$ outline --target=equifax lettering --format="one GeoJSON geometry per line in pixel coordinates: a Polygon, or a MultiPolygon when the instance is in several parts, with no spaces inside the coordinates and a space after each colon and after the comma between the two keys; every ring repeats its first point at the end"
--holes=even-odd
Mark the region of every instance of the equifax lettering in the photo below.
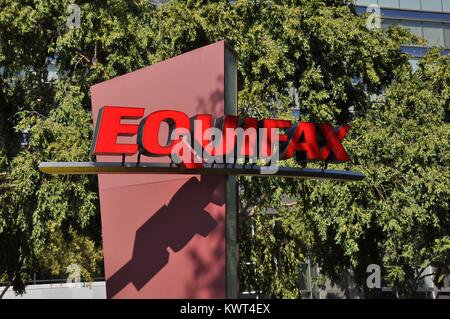
{"type": "Polygon", "coordinates": [[[144,117],[144,108],[134,107],[104,106],[99,113],[91,151],[92,155],[128,155],[141,154],[145,156],[171,156],[174,163],[183,164],[187,167],[199,167],[203,163],[210,162],[235,163],[240,160],[251,163],[261,158],[267,158],[271,161],[275,160],[284,160],[294,157],[299,162],[321,161],[332,162],[343,162],[351,160],[341,143],[350,129],[348,125],[334,127],[330,124],[320,124],[305,122],[292,123],[288,120],[272,119],[241,118],[229,115],[214,119],[211,114],[200,114],[190,118],[185,113],[174,110],[164,110],[156,111],[144,117]],[[161,144],[159,138],[161,127],[164,122],[169,126],[169,134],[166,142],[161,144]],[[120,143],[116,140],[121,136],[136,136],[135,143],[120,143]],[[123,123],[123,120],[139,120],[139,123],[123,123]]]}

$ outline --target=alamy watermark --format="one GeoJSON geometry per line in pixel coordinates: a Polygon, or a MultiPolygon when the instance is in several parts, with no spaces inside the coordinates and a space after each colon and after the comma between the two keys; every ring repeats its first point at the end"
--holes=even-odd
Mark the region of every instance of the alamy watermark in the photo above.
{"type": "Polygon", "coordinates": [[[72,4],[68,5],[67,10],[66,10],[69,15],[66,20],[66,25],[69,29],[74,28],[79,28],[81,24],[81,9],[79,5],[75,4],[72,4]]]}
{"type": "Polygon", "coordinates": [[[257,128],[224,128],[225,134],[221,129],[213,127],[202,130],[202,121],[194,120],[195,132],[204,132],[199,136],[195,136],[196,134],[185,128],[177,128],[172,131],[170,135],[170,141],[180,140],[173,146],[170,157],[173,163],[178,164],[244,164],[248,163],[252,164],[261,163],[270,165],[261,168],[261,173],[270,175],[278,172],[278,167],[274,166],[280,159],[280,148],[279,129],[257,128]]]}
{"type": "Polygon", "coordinates": [[[381,28],[381,9],[379,5],[377,4],[370,4],[369,6],[368,4],[366,11],[369,15],[367,18],[366,23],[366,27],[368,30],[379,29],[381,28]]]}
{"type": "Polygon", "coordinates": [[[81,281],[81,268],[78,264],[72,263],[66,269],[66,271],[69,275],[66,280],[67,286],[70,288],[79,288],[82,286],[81,281]]]}

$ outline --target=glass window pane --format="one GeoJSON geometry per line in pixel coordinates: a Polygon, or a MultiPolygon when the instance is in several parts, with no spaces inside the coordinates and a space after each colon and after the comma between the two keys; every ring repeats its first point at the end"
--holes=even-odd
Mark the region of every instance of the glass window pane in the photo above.
{"type": "Polygon", "coordinates": [[[450,0],[442,0],[443,7],[443,11],[446,12],[450,12],[450,0]]]}
{"type": "Polygon", "coordinates": [[[356,3],[358,5],[364,5],[366,6],[372,4],[377,4],[377,0],[357,0],[356,3]]]}
{"type": "Polygon", "coordinates": [[[401,24],[406,28],[409,29],[410,32],[415,35],[419,37],[423,37],[422,30],[422,23],[420,22],[409,21],[405,21],[401,24]]]}
{"type": "Polygon", "coordinates": [[[442,4],[441,0],[422,0],[422,10],[431,11],[437,11],[442,12],[442,4]]]}
{"type": "Polygon", "coordinates": [[[420,0],[400,0],[400,8],[405,9],[420,10],[421,8],[420,0]]]}
{"type": "Polygon", "coordinates": [[[378,2],[381,7],[395,8],[399,8],[399,0],[379,0],[378,2]]]}
{"type": "Polygon", "coordinates": [[[443,28],[442,24],[438,23],[423,22],[423,30],[424,38],[428,40],[428,45],[431,46],[444,46],[444,39],[443,28]]]}
{"type": "Polygon", "coordinates": [[[400,20],[392,19],[383,19],[382,22],[382,28],[386,29],[392,25],[401,25],[401,21],[400,20]]]}
{"type": "Polygon", "coordinates": [[[445,36],[445,40],[446,48],[450,48],[450,24],[445,24],[444,27],[445,36]]]}
{"type": "Polygon", "coordinates": [[[410,59],[409,62],[413,70],[414,71],[415,71],[419,68],[418,63],[418,59],[410,59]]]}

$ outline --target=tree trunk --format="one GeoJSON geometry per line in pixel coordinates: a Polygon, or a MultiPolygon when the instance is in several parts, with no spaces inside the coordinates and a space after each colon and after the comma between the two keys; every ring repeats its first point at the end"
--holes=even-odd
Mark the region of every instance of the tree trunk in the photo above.
{"type": "Polygon", "coordinates": [[[9,283],[7,283],[6,287],[5,287],[0,295],[0,299],[4,298],[3,297],[6,293],[9,288],[10,288],[11,284],[9,283]]]}

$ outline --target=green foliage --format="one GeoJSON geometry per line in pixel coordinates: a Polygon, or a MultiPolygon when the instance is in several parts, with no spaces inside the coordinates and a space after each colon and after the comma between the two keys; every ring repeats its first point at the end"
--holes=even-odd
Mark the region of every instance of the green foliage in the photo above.
{"type": "Polygon", "coordinates": [[[13,283],[14,290],[18,293],[24,292],[24,283],[30,279],[34,272],[40,278],[67,278],[66,267],[72,262],[78,263],[84,278],[89,279],[101,275],[101,243],[96,178],[84,176],[48,176],[37,172],[37,165],[42,161],[87,161],[92,131],[89,90],[91,85],[149,64],[148,55],[148,16],[153,8],[145,1],[118,1],[78,2],[82,9],[82,22],[80,28],[68,28],[66,21],[68,17],[67,7],[72,1],[16,1],[2,0],[0,6],[0,63],[2,68],[0,104],[0,163],[2,183],[0,191],[0,273],[3,280],[13,283]],[[60,78],[56,81],[48,80],[47,63],[48,58],[56,58],[60,78]],[[29,132],[29,141],[27,147],[21,147],[22,132],[29,132]]]}
{"type": "Polygon", "coordinates": [[[442,283],[444,276],[450,273],[450,253],[449,249],[450,223],[449,211],[450,197],[450,151],[449,94],[450,58],[440,56],[438,51],[433,51],[421,61],[419,70],[413,72],[408,68],[404,68],[385,94],[372,104],[372,108],[352,122],[352,131],[344,144],[354,160],[351,164],[340,166],[364,172],[367,177],[363,182],[346,184],[338,183],[309,182],[299,187],[297,197],[300,206],[298,218],[302,228],[301,235],[306,245],[303,251],[313,256],[327,275],[336,280],[345,269],[352,269],[358,284],[365,290],[366,269],[369,264],[376,263],[381,265],[385,281],[403,297],[413,296],[427,266],[435,267],[436,283],[442,283]]]}
{"type": "MultiPolygon", "coordinates": [[[[82,95],[78,88],[62,88],[59,83],[56,87],[57,94],[55,96],[58,106],[51,110],[47,116],[41,115],[35,116],[29,111],[22,111],[18,113],[21,119],[16,127],[21,131],[29,127],[30,137],[28,147],[11,159],[6,183],[10,189],[0,195],[2,207],[0,220],[5,221],[1,234],[2,239],[0,242],[11,246],[1,251],[2,258],[6,259],[4,266],[10,266],[10,258],[17,258],[23,269],[13,269],[7,274],[12,282],[20,276],[22,282],[28,280],[33,271],[43,276],[50,271],[38,261],[56,243],[60,242],[58,234],[62,232],[67,236],[68,244],[73,241],[91,241],[90,237],[97,240],[97,247],[87,246],[84,253],[89,256],[88,248],[92,248],[90,252],[93,259],[99,261],[95,256],[98,252],[99,236],[93,232],[98,232],[97,211],[98,204],[94,181],[86,176],[48,176],[39,173],[36,168],[39,162],[47,160],[72,161],[88,160],[91,119],[89,112],[83,110],[80,102],[82,95]],[[20,252],[19,256],[14,256],[14,252],[20,252]],[[19,274],[13,271],[19,270],[19,274]]],[[[98,266],[88,270],[93,273],[99,272],[98,266]]],[[[18,282],[14,288],[21,293],[21,286],[18,282]]],[[[68,260],[67,256],[61,256],[61,264],[68,260]]],[[[71,254],[61,246],[61,253],[71,254]]],[[[65,270],[57,274],[64,279],[65,270]]]]}

